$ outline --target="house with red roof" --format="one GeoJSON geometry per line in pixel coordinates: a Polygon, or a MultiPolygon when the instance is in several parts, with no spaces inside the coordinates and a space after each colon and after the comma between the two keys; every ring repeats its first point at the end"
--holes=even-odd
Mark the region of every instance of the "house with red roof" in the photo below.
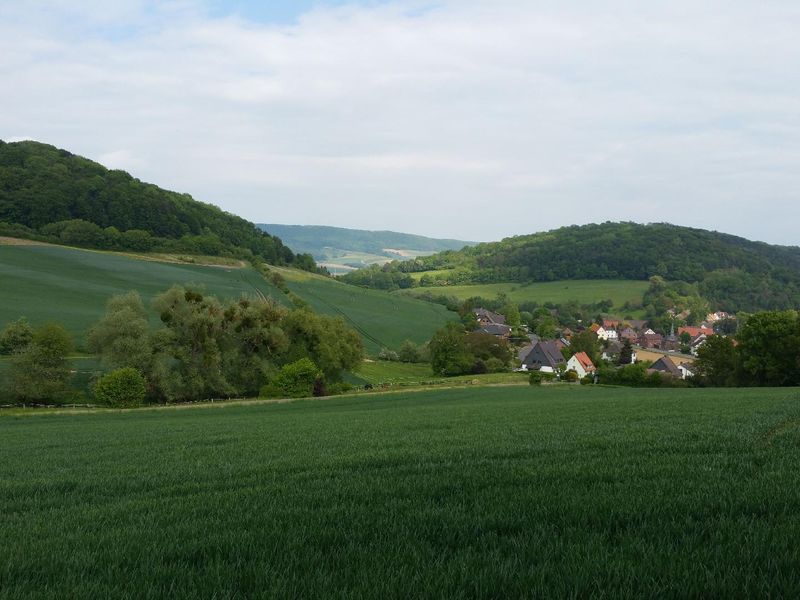
{"type": "Polygon", "coordinates": [[[596,371],[596,367],[585,352],[581,351],[572,356],[567,363],[567,370],[575,371],[580,379],[584,378],[588,374],[594,373],[596,371]]]}
{"type": "Polygon", "coordinates": [[[706,336],[710,336],[714,334],[713,329],[706,327],[685,326],[679,327],[678,332],[679,338],[685,331],[693,339],[697,337],[702,334],[706,336]]]}

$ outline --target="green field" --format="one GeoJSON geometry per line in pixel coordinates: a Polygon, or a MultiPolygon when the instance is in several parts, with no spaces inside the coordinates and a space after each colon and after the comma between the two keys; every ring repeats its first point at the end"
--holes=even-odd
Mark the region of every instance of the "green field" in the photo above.
{"type": "Polygon", "coordinates": [[[25,315],[34,325],[53,320],[62,323],[81,343],[87,330],[103,314],[109,296],[133,290],[139,291],[146,305],[157,295],[175,284],[196,285],[221,298],[236,298],[244,294],[253,294],[257,290],[288,305],[285,296],[250,268],[208,267],[141,260],[113,253],[74,249],[57,246],[0,246],[0,328],[9,321],[25,315]]]}
{"type": "MultiPolygon", "coordinates": [[[[147,304],[157,295],[175,284],[194,284],[221,298],[233,298],[258,291],[290,307],[289,298],[250,268],[211,267],[144,260],[119,254],[75,249],[58,246],[0,246],[0,326],[23,315],[36,325],[51,320],[63,323],[81,345],[88,328],[99,319],[110,296],[137,289],[147,304]]],[[[328,278],[288,269],[276,269],[285,277],[290,288],[320,313],[342,317],[361,334],[368,352],[376,355],[382,346],[397,348],[406,338],[421,343],[429,340],[433,332],[455,316],[442,307],[410,298],[392,296],[385,292],[352,287],[328,278]]]]}
{"type": "Polygon", "coordinates": [[[348,324],[361,333],[367,353],[376,355],[382,347],[397,349],[404,340],[409,339],[419,344],[429,341],[434,332],[448,321],[457,319],[457,314],[448,311],[442,306],[399,295],[347,285],[332,279],[303,272],[271,267],[285,277],[289,289],[310,304],[313,309],[319,313],[343,317],[348,324]]]}
{"type": "Polygon", "coordinates": [[[424,287],[400,291],[395,294],[419,295],[428,292],[435,295],[453,296],[460,300],[478,296],[491,299],[500,293],[505,293],[513,301],[517,303],[535,301],[541,304],[548,302],[558,304],[574,300],[582,304],[588,304],[610,299],[616,307],[621,307],[626,301],[640,301],[649,284],[645,281],[619,280],[573,280],[565,281],[527,283],[505,283],[424,287]]]}
{"type": "Polygon", "coordinates": [[[3,457],[0,474],[0,598],[195,597],[217,598],[274,597],[406,598],[427,597],[798,597],[800,593],[800,425],[800,399],[796,390],[648,390],[557,386],[449,390],[242,406],[145,410],[78,415],[0,416],[3,457]]]}
{"type": "Polygon", "coordinates": [[[529,373],[506,372],[454,377],[445,377],[433,375],[430,364],[414,364],[375,360],[377,361],[365,361],[354,374],[361,380],[359,384],[370,383],[374,385],[387,384],[391,386],[430,385],[443,385],[448,386],[470,384],[474,382],[480,385],[495,384],[527,384],[529,373]]]}

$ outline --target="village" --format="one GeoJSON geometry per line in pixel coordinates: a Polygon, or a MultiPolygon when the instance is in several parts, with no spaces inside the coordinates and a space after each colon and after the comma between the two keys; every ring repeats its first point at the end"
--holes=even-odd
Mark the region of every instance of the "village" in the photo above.
{"type": "MultiPolygon", "coordinates": [[[[693,365],[699,350],[712,335],[724,335],[714,330],[714,325],[724,320],[733,320],[736,316],[723,312],[710,313],[698,326],[673,326],[666,336],[651,329],[646,320],[605,318],[586,327],[561,329],[554,339],[543,339],[521,326],[523,337],[507,323],[504,315],[482,308],[476,308],[472,311],[477,323],[477,331],[502,338],[515,345],[518,365],[515,370],[522,372],[538,372],[555,376],[574,374],[566,379],[596,381],[598,369],[597,359],[613,365],[622,366],[644,362],[648,364],[647,373],[656,373],[674,379],[687,380],[695,375],[693,365]],[[585,350],[574,348],[572,342],[575,335],[587,335],[596,340],[601,349],[594,361],[585,350]]],[[[687,314],[672,314],[676,320],[686,319],[687,314]]]]}

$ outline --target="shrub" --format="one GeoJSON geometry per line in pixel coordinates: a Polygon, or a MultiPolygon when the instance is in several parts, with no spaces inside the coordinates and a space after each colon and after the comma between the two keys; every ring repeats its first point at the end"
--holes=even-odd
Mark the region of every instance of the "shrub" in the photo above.
{"type": "Polygon", "coordinates": [[[261,396],[268,397],[309,397],[313,395],[316,382],[323,376],[318,368],[309,358],[303,358],[293,363],[283,366],[278,374],[266,385],[261,390],[261,396]]]}
{"type": "Polygon", "coordinates": [[[566,371],[563,375],[563,380],[569,382],[577,382],[579,379],[578,374],[573,370],[568,370],[570,371],[566,371]]]}
{"type": "Polygon", "coordinates": [[[94,386],[94,396],[100,403],[119,408],[129,408],[138,406],[144,402],[146,395],[146,382],[141,373],[136,368],[126,367],[109,372],[98,380],[94,386]]]}
{"type": "Polygon", "coordinates": [[[400,360],[398,353],[387,348],[383,347],[380,351],[377,357],[380,360],[387,361],[396,362],[400,360]]]}
{"type": "Polygon", "coordinates": [[[529,385],[541,385],[543,379],[542,375],[544,375],[539,371],[532,371],[529,376],[529,385]]]}

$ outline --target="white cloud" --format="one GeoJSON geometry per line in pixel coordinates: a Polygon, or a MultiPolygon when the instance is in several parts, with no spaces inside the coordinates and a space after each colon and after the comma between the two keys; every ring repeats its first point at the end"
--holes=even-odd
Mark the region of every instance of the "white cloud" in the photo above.
{"type": "Polygon", "coordinates": [[[183,191],[256,221],[321,223],[473,239],[491,239],[573,223],[609,220],[666,221],[709,227],[776,242],[798,243],[793,223],[800,219],[800,116],[796,109],[800,76],[799,7],[790,1],[631,3],[616,1],[543,3],[523,1],[392,2],[381,6],[314,10],[289,27],[250,22],[237,17],[212,19],[194,2],[75,3],[53,0],[0,8],[0,139],[24,133],[133,172],[142,179],[183,191]]]}

